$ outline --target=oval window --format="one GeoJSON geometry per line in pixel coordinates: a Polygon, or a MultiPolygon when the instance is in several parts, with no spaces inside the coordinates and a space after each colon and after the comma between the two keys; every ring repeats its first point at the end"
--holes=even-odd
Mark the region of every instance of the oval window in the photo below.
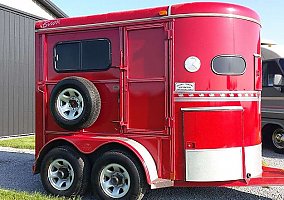
{"type": "Polygon", "coordinates": [[[220,55],[215,57],[214,57],[212,61],[212,68],[213,72],[219,75],[243,75],[246,69],[246,63],[243,57],[235,55],[220,55]]]}

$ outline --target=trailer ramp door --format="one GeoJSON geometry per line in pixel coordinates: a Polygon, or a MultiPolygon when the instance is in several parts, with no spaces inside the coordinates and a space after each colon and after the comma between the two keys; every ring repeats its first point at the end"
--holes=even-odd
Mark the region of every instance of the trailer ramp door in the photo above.
{"type": "Polygon", "coordinates": [[[200,182],[215,181],[224,181],[242,179],[244,170],[243,165],[244,161],[243,154],[243,108],[240,106],[224,106],[220,107],[199,107],[183,108],[181,109],[183,116],[183,129],[185,150],[186,170],[186,181],[196,181],[200,182]]]}

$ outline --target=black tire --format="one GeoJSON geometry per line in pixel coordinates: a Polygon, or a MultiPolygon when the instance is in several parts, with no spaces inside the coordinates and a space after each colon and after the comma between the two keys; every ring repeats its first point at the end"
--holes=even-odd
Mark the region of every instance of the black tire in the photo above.
{"type": "Polygon", "coordinates": [[[101,107],[101,99],[98,91],[94,84],[88,80],[84,78],[80,77],[70,77],[62,80],[54,87],[51,93],[50,100],[50,110],[54,119],[59,126],[67,130],[73,131],[82,129],[90,127],[97,119],[99,115],[101,107]],[[67,108],[66,110],[65,105],[67,108]]]}
{"type": "Polygon", "coordinates": [[[89,184],[90,169],[90,165],[86,157],[78,152],[72,148],[67,146],[61,146],[63,147],[58,147],[51,150],[46,154],[41,164],[41,169],[40,174],[42,183],[46,191],[51,194],[58,196],[72,196],[83,195],[86,191],[89,184]],[[55,172],[53,177],[52,172],[55,172]],[[60,181],[63,183],[60,186],[60,181]],[[61,165],[59,169],[57,168],[61,165]]]}
{"type": "Polygon", "coordinates": [[[273,143],[272,142],[272,133],[274,129],[275,128],[268,127],[264,127],[262,130],[262,141],[263,147],[270,148],[272,148],[273,143]]]}
{"type": "Polygon", "coordinates": [[[282,140],[281,142],[281,137],[283,137],[284,135],[284,130],[282,128],[279,128],[275,129],[272,133],[271,135],[270,133],[271,146],[274,151],[275,152],[280,154],[284,154],[284,143],[282,140]]]}
{"type": "Polygon", "coordinates": [[[144,171],[141,167],[139,162],[132,156],[125,152],[121,151],[109,151],[111,152],[106,152],[96,160],[93,166],[91,176],[92,189],[94,194],[97,199],[108,200],[118,199],[131,200],[135,200],[142,199],[147,189],[147,184],[145,178],[144,171]],[[114,185],[107,188],[103,186],[102,182],[100,180],[106,181],[110,180],[109,185],[114,185]],[[108,177],[103,175],[105,171],[111,172],[112,180],[108,179],[108,177]],[[120,194],[116,195],[114,191],[117,189],[120,194]],[[116,165],[116,169],[111,167],[116,165]]]}

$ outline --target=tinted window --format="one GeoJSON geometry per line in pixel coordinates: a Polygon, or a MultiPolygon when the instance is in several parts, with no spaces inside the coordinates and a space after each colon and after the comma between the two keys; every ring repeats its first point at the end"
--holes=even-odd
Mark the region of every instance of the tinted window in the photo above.
{"type": "Polygon", "coordinates": [[[262,69],[263,77],[263,86],[266,87],[272,87],[274,84],[274,79],[276,74],[281,75],[282,75],[281,71],[279,67],[279,66],[276,61],[265,61],[264,60],[262,69]]]}
{"type": "Polygon", "coordinates": [[[111,61],[110,54],[110,44],[108,40],[102,39],[98,39],[100,40],[90,41],[84,41],[82,44],[82,68],[87,70],[88,69],[93,69],[102,70],[107,69],[110,65],[110,59],[111,61]]]}
{"type": "Polygon", "coordinates": [[[244,59],[240,56],[228,55],[223,55],[219,56],[216,56],[212,61],[212,69],[214,72],[214,73],[222,75],[240,75],[244,73],[246,68],[246,64],[244,59]]]}
{"type": "Polygon", "coordinates": [[[282,69],[283,72],[284,70],[284,59],[279,59],[279,63],[282,69]]]}
{"type": "Polygon", "coordinates": [[[103,70],[107,70],[111,65],[111,47],[109,39],[96,39],[94,40],[86,40],[70,42],[64,42],[60,43],[55,46],[55,69],[58,71],[74,71],[103,70]]]}
{"type": "Polygon", "coordinates": [[[56,47],[56,51],[55,60],[56,58],[55,67],[56,69],[65,70],[79,70],[80,68],[80,43],[78,42],[72,42],[74,43],[70,43],[58,44],[56,47]]]}

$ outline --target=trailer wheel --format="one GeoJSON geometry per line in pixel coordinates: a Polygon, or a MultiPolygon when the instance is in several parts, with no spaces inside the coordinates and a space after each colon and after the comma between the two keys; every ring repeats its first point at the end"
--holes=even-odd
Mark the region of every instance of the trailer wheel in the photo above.
{"type": "Polygon", "coordinates": [[[279,128],[274,130],[271,136],[272,146],[273,150],[277,153],[284,154],[284,130],[281,128],[279,128]]]}
{"type": "Polygon", "coordinates": [[[275,129],[276,128],[278,127],[276,127],[266,126],[262,128],[262,143],[263,147],[272,148],[272,134],[275,129]]]}
{"type": "Polygon", "coordinates": [[[80,154],[73,149],[67,146],[63,146],[52,149],[48,152],[44,158],[41,164],[41,172],[40,170],[42,184],[47,192],[54,195],[61,196],[67,196],[80,195],[84,194],[88,186],[89,181],[90,167],[89,163],[85,156],[80,154]]]}
{"type": "Polygon", "coordinates": [[[96,160],[93,166],[91,175],[92,189],[95,196],[99,199],[103,199],[107,200],[114,199],[125,199],[129,200],[142,199],[146,191],[147,187],[144,174],[138,162],[130,155],[125,152],[121,151],[111,151],[105,153],[96,160]]]}
{"type": "Polygon", "coordinates": [[[63,128],[69,130],[77,130],[89,127],[95,122],[99,115],[101,107],[101,101],[99,93],[97,89],[92,82],[84,78],[78,77],[70,77],[60,81],[53,89],[51,93],[50,100],[50,110],[57,124],[63,128]]]}

